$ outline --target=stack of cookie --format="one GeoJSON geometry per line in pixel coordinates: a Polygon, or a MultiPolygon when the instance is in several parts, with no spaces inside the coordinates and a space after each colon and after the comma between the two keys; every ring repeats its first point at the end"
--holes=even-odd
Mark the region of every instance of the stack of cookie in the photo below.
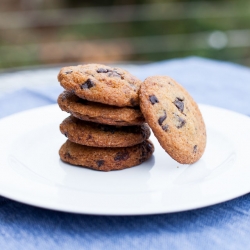
{"type": "Polygon", "coordinates": [[[62,68],[58,76],[58,80],[65,90],[58,98],[58,103],[61,109],[72,114],[62,122],[60,126],[60,130],[68,139],[61,147],[59,153],[62,160],[71,164],[103,171],[118,170],[131,167],[139,164],[147,160],[152,154],[154,150],[154,146],[148,139],[150,135],[150,130],[144,119],[139,107],[139,92],[141,81],[123,69],[109,67],[104,65],[94,64],[89,64],[62,68]]]}

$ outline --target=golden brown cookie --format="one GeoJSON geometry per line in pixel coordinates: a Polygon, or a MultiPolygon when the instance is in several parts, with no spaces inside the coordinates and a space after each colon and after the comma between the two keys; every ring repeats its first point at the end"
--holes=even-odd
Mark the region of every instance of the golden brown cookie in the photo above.
{"type": "Polygon", "coordinates": [[[80,97],[87,100],[121,107],[128,106],[138,106],[139,102],[139,98],[138,94],[141,82],[141,81],[132,75],[128,72],[120,68],[115,67],[115,68],[99,64],[88,64],[84,65],[65,67],[60,70],[58,77],[60,84],[67,90],[74,91],[75,94],[80,97]]]}
{"type": "Polygon", "coordinates": [[[147,124],[144,124],[140,126],[127,126],[123,127],[117,126],[106,125],[84,121],[78,119],[72,116],[70,116],[61,123],[60,128],[61,133],[65,135],[70,141],[80,144],[95,147],[127,147],[135,145],[140,143],[149,138],[150,134],[150,130],[147,124]]]}
{"type": "Polygon", "coordinates": [[[74,143],[68,140],[60,147],[59,154],[62,160],[66,162],[71,164],[102,171],[119,170],[132,167],[140,164],[148,159],[152,154],[154,150],[154,146],[151,142],[147,140],[140,144],[131,147],[115,148],[104,148],[90,147],[74,143]]]}
{"type": "Polygon", "coordinates": [[[140,104],[141,110],[145,118],[161,145],[171,157],[180,163],[187,164],[193,163],[200,159],[205,150],[206,142],[206,130],[202,115],[196,103],[186,90],[174,80],[167,76],[153,76],[148,78],[141,84],[140,95],[140,104]]]}
{"type": "Polygon", "coordinates": [[[99,103],[87,101],[80,98],[73,93],[69,91],[64,91],[58,98],[58,103],[61,109],[82,120],[90,121],[103,124],[123,126],[139,125],[144,124],[145,120],[139,108],[140,107],[118,107],[99,103]]]}

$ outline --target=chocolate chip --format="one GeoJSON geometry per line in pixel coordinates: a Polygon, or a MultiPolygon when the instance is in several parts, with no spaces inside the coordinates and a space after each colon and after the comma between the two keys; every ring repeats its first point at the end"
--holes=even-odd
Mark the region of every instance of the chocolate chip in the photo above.
{"type": "Polygon", "coordinates": [[[159,103],[159,102],[156,96],[155,95],[151,95],[150,97],[149,95],[149,99],[152,105],[153,104],[154,106],[155,103],[159,103]]]}
{"type": "Polygon", "coordinates": [[[104,165],[105,161],[103,160],[97,160],[96,162],[98,167],[102,167],[100,166],[104,165]]]}
{"type": "Polygon", "coordinates": [[[68,70],[70,71],[65,71],[65,74],[69,74],[73,72],[73,70],[68,70]]]}
{"type": "Polygon", "coordinates": [[[114,69],[114,70],[102,68],[98,68],[100,69],[97,69],[97,73],[109,73],[108,76],[111,77],[121,77],[123,79],[125,78],[122,76],[121,75],[121,74],[117,72],[115,68],[114,69]]]}
{"type": "Polygon", "coordinates": [[[64,133],[65,137],[68,137],[68,133],[66,132],[64,133]]]}
{"type": "Polygon", "coordinates": [[[167,117],[166,111],[164,109],[164,115],[159,118],[158,121],[159,125],[162,125],[163,122],[167,117]]]}
{"type": "Polygon", "coordinates": [[[193,148],[193,153],[196,153],[198,148],[198,146],[196,144],[193,148]]]}
{"type": "Polygon", "coordinates": [[[178,116],[178,120],[179,124],[177,126],[178,129],[184,126],[186,122],[186,120],[178,116]]]}
{"type": "Polygon", "coordinates": [[[149,143],[147,143],[146,147],[147,153],[151,153],[153,148],[151,144],[149,143]]]}
{"type": "Polygon", "coordinates": [[[168,131],[169,127],[168,125],[162,125],[162,128],[164,131],[168,131]]]}
{"type": "Polygon", "coordinates": [[[118,72],[114,71],[110,71],[108,75],[110,77],[121,77],[121,76],[118,72]]]}
{"type": "Polygon", "coordinates": [[[153,148],[151,144],[149,143],[144,143],[142,146],[141,154],[139,160],[140,164],[141,163],[148,157],[148,153],[149,154],[152,152],[153,148]]]}
{"type": "Polygon", "coordinates": [[[73,158],[69,152],[66,152],[64,155],[65,158],[73,159],[73,158]]]}
{"type": "Polygon", "coordinates": [[[115,161],[124,161],[128,159],[129,158],[129,154],[126,150],[125,152],[118,152],[114,158],[115,161]]]}
{"type": "Polygon", "coordinates": [[[98,70],[97,68],[97,73],[106,73],[110,71],[109,69],[99,68],[98,70]]]}
{"type": "Polygon", "coordinates": [[[142,163],[145,159],[147,155],[147,148],[143,146],[142,149],[141,154],[139,160],[140,163],[142,163]]]}
{"type": "Polygon", "coordinates": [[[81,89],[89,89],[95,86],[94,82],[90,79],[89,79],[81,85],[81,89]]]}
{"type": "Polygon", "coordinates": [[[180,101],[184,101],[184,97],[175,97],[180,101]]]}
{"type": "Polygon", "coordinates": [[[184,104],[182,99],[177,97],[174,102],[175,105],[182,113],[184,109],[184,104]]]}

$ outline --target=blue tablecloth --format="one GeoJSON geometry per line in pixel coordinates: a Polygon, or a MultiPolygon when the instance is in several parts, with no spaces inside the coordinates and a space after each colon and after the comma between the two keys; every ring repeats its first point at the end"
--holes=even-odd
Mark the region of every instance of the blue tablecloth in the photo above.
{"type": "MultiPolygon", "coordinates": [[[[4,198],[0,196],[0,249],[43,249],[125,249],[226,249],[250,249],[250,195],[248,194],[239,198],[220,204],[200,209],[185,212],[147,216],[94,216],[74,214],[52,211],[23,204],[4,198]]],[[[197,102],[227,108],[250,116],[250,70],[246,67],[228,63],[192,57],[193,58],[179,59],[138,66],[123,66],[142,80],[151,75],[167,75],[171,76],[183,85],[191,94],[197,102]]],[[[23,110],[55,103],[58,95],[62,90],[56,80],[56,76],[59,69],[47,69],[0,74],[0,84],[11,84],[18,79],[26,88],[17,89],[13,92],[8,91],[0,96],[0,118],[23,110]],[[44,80],[44,84],[35,84],[44,80]],[[49,85],[47,81],[51,81],[49,85]]]]}

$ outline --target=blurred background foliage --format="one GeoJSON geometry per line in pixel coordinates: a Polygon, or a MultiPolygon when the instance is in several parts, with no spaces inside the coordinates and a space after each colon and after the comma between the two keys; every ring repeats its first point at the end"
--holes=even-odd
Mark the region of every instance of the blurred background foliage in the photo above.
{"type": "Polygon", "coordinates": [[[96,1],[64,0],[0,0],[0,69],[26,66],[57,64],[73,64],[89,62],[119,63],[126,62],[139,63],[191,56],[198,56],[230,61],[250,66],[250,0],[229,1],[225,0],[212,1],[184,0],[169,1],[157,0],[120,0],[96,1]]]}

